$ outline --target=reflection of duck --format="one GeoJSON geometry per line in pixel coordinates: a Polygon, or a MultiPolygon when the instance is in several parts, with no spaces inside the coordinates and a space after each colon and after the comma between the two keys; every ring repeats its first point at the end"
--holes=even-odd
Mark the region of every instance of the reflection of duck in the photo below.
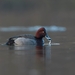
{"type": "Polygon", "coordinates": [[[35,49],[35,45],[26,45],[22,46],[8,46],[9,50],[34,50],[35,49]]]}
{"type": "Polygon", "coordinates": [[[43,57],[43,46],[36,46],[36,55],[39,57],[43,57]]]}
{"type": "Polygon", "coordinates": [[[47,45],[49,46],[36,46],[36,55],[38,58],[43,57],[41,58],[51,59],[51,46],[47,45]]]}
{"type": "Polygon", "coordinates": [[[43,28],[41,28],[38,30],[37,31],[35,35],[36,36],[26,34],[24,35],[17,36],[9,38],[9,39],[6,44],[7,45],[11,46],[14,45],[19,45],[17,46],[26,45],[38,45],[42,46],[44,42],[43,41],[43,37],[45,37],[49,40],[51,40],[51,39],[47,34],[46,29],[42,27],[43,28]]]}

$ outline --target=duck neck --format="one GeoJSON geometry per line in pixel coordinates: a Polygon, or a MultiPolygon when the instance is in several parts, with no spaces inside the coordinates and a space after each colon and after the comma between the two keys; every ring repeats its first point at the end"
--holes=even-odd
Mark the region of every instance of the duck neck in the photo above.
{"type": "Polygon", "coordinates": [[[37,45],[38,46],[43,46],[43,40],[44,39],[40,38],[35,37],[37,45]]]}

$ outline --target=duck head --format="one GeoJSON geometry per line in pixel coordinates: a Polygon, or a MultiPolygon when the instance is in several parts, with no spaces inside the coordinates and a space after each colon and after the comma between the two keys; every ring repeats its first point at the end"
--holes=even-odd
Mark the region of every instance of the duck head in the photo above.
{"type": "Polygon", "coordinates": [[[46,30],[43,26],[42,28],[38,29],[35,35],[36,38],[41,38],[46,37],[47,40],[51,40],[51,39],[47,34],[46,30]]]}

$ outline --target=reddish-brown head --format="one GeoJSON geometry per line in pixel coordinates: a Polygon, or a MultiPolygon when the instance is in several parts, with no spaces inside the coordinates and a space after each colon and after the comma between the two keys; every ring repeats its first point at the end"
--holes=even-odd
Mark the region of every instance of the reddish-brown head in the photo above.
{"type": "Polygon", "coordinates": [[[36,32],[35,37],[38,38],[42,38],[46,36],[46,29],[43,27],[41,28],[36,32]]]}

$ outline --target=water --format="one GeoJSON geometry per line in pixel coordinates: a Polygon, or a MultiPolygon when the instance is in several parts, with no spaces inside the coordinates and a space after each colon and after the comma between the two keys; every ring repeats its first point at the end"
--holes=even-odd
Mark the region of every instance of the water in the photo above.
{"type": "MultiPolygon", "coordinates": [[[[31,45],[13,47],[14,46],[9,47],[9,46],[0,45],[0,74],[3,75],[75,75],[75,48],[74,35],[73,30],[74,32],[74,26],[71,30],[71,28],[66,28],[66,30],[64,31],[59,31],[60,29],[57,31],[53,30],[55,31],[48,31],[48,33],[50,36],[52,40],[51,42],[52,42],[50,46],[49,44],[49,40],[48,42],[45,38],[45,42],[46,42],[44,46],[42,47],[35,46],[31,45]]],[[[31,31],[16,31],[16,29],[13,33],[13,31],[1,31],[0,34],[0,40],[1,44],[5,43],[10,36],[16,35],[20,34],[29,33],[33,34],[34,32],[35,31],[29,32],[31,31]]]]}

